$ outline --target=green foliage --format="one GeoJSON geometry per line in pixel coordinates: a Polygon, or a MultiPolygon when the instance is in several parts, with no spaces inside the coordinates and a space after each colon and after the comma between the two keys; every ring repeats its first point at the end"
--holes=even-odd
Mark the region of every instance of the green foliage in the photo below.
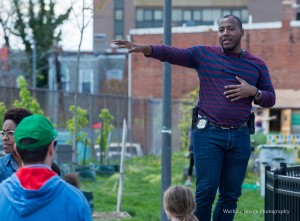
{"type": "MultiPolygon", "coordinates": [[[[76,137],[76,141],[79,142],[85,142],[86,138],[87,140],[88,147],[91,143],[90,139],[87,139],[87,133],[83,132],[82,133],[82,128],[90,123],[87,117],[87,110],[82,108],[78,106],[77,109],[77,126],[76,130],[77,132],[76,137]]],[[[75,106],[73,105],[71,105],[69,109],[73,116],[71,119],[67,120],[67,127],[66,125],[67,130],[71,132],[72,136],[74,135],[75,123],[74,114],[75,110],[75,106]]]]}
{"type": "Polygon", "coordinates": [[[101,131],[101,135],[97,138],[96,143],[101,147],[101,151],[104,152],[106,152],[107,151],[109,135],[113,128],[113,127],[111,124],[111,122],[114,118],[110,113],[108,109],[104,108],[105,109],[102,109],[100,114],[99,115],[100,120],[101,118],[102,127],[101,131]]]}
{"type": "Polygon", "coordinates": [[[66,10],[63,14],[55,15],[55,7],[56,1],[52,0],[47,1],[43,0],[33,1],[13,0],[13,6],[16,16],[16,20],[14,24],[14,29],[12,33],[20,37],[25,47],[26,52],[31,58],[32,54],[32,40],[35,40],[36,44],[36,49],[38,57],[37,61],[38,79],[38,85],[43,86],[47,83],[47,68],[48,60],[46,55],[44,54],[49,52],[55,42],[59,42],[61,39],[61,31],[57,29],[62,25],[64,21],[68,19],[71,9],[66,10]]]}
{"type": "Polygon", "coordinates": [[[267,140],[267,136],[261,132],[258,132],[256,133],[252,135],[251,134],[251,139],[254,143],[255,145],[266,144],[267,140]]]}
{"type": "Polygon", "coordinates": [[[27,83],[24,77],[23,76],[19,76],[17,80],[20,90],[19,94],[20,100],[14,100],[13,105],[13,107],[23,108],[27,109],[33,113],[34,114],[39,114],[43,115],[44,113],[39,104],[37,100],[31,96],[29,91],[27,88],[27,83]]]}
{"type": "Polygon", "coordinates": [[[0,124],[2,128],[4,115],[7,110],[6,105],[5,107],[5,103],[1,102],[0,103],[0,124]]]}
{"type": "Polygon", "coordinates": [[[197,86],[194,90],[189,93],[181,100],[184,102],[180,104],[179,108],[182,114],[179,125],[179,127],[181,130],[181,135],[180,139],[181,143],[181,147],[183,150],[187,150],[189,145],[190,140],[189,133],[190,129],[191,131],[192,112],[192,108],[197,104],[198,98],[198,88],[197,86]]]}
{"type": "MultiPolygon", "coordinates": [[[[139,158],[133,158],[125,162],[125,167],[124,184],[121,211],[124,211],[130,214],[132,218],[123,220],[134,221],[159,221],[160,219],[161,176],[161,160],[153,155],[150,155],[139,158]]],[[[95,212],[111,212],[116,210],[118,189],[117,183],[118,177],[118,173],[111,176],[97,176],[96,182],[89,182],[85,181],[81,182],[82,189],[94,192],[94,198],[95,212]]],[[[239,211],[249,210],[253,211],[263,209],[264,198],[261,197],[259,190],[255,190],[243,189],[243,193],[238,202],[238,207],[239,211]]],[[[183,168],[188,166],[189,161],[184,156],[183,152],[174,152],[172,155],[172,168],[171,185],[181,185],[184,183],[183,174],[183,168]]],[[[240,214],[236,214],[234,221],[264,221],[263,213],[254,214],[248,213],[240,214]]],[[[195,192],[195,178],[193,177],[192,191],[195,192]]]]}

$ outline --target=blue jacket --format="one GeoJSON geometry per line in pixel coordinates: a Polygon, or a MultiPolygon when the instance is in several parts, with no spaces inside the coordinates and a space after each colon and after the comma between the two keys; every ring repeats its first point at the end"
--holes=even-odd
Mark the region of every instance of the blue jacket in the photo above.
{"type": "Polygon", "coordinates": [[[11,153],[8,154],[0,158],[0,183],[5,180],[5,179],[9,177],[18,170],[18,166],[11,153]]]}
{"type": "Polygon", "coordinates": [[[0,220],[15,221],[92,221],[92,218],[89,206],[81,191],[67,183],[58,176],[53,176],[48,180],[37,190],[30,190],[23,188],[17,175],[13,174],[12,176],[0,184],[0,220]]]}

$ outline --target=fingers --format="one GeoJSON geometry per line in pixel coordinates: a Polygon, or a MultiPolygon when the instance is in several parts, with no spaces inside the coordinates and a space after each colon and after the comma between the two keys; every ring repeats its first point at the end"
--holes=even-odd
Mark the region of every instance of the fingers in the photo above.
{"type": "Polygon", "coordinates": [[[113,43],[119,48],[124,48],[128,49],[129,54],[130,53],[133,52],[134,48],[135,48],[135,44],[132,42],[125,40],[113,40],[113,43]]]}
{"type": "Polygon", "coordinates": [[[240,85],[228,85],[224,87],[226,91],[227,90],[236,89],[240,87],[240,85]]]}
{"type": "Polygon", "coordinates": [[[129,46],[126,46],[130,43],[128,41],[122,40],[113,40],[113,43],[117,46],[119,47],[117,48],[126,48],[129,46]]]}
{"type": "Polygon", "coordinates": [[[224,93],[227,99],[230,99],[231,102],[232,100],[232,102],[240,100],[242,98],[244,98],[237,92],[233,93],[231,93],[226,95],[225,93],[224,93]]]}
{"type": "Polygon", "coordinates": [[[237,76],[236,75],[236,79],[241,83],[245,81],[241,78],[237,76]]]}

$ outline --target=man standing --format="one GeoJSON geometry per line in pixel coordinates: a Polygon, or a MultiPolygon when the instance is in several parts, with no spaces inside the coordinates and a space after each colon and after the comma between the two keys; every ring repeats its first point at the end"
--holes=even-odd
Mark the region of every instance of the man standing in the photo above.
{"type": "Polygon", "coordinates": [[[264,61],[241,47],[241,42],[244,32],[240,19],[233,15],[227,15],[220,19],[218,26],[218,34],[220,46],[193,46],[189,48],[178,48],[161,45],[145,45],[123,40],[115,40],[114,43],[120,48],[127,48],[129,52],[143,53],[145,56],[157,59],[161,61],[194,69],[197,71],[200,82],[200,87],[198,105],[198,114],[199,118],[193,133],[193,151],[195,163],[196,181],[196,194],[195,198],[197,206],[195,214],[200,221],[210,221],[212,205],[218,188],[219,197],[213,215],[213,221],[233,221],[238,199],[241,194],[241,189],[250,155],[250,133],[247,124],[251,114],[252,102],[262,107],[272,107],[275,103],[275,92],[270,77],[268,69],[264,61]]]}
{"type": "Polygon", "coordinates": [[[48,221],[53,220],[92,221],[90,209],[87,202],[81,191],[62,180],[55,172],[51,170],[51,164],[54,158],[57,133],[48,119],[40,115],[31,115],[23,119],[18,125],[14,133],[16,151],[19,155],[23,163],[23,167],[19,168],[19,170],[0,184],[0,220],[31,221],[39,220],[48,221]]]}

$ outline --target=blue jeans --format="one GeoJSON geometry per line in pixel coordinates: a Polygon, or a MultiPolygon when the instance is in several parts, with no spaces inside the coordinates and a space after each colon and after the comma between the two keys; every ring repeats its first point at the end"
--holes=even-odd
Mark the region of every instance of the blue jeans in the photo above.
{"type": "Polygon", "coordinates": [[[196,179],[196,192],[195,199],[197,204],[195,214],[200,221],[211,221],[211,215],[212,206],[218,189],[219,197],[213,215],[213,221],[232,221],[234,217],[234,213],[237,206],[237,201],[241,194],[241,188],[245,176],[249,158],[251,153],[250,144],[250,137],[249,130],[247,126],[234,129],[223,129],[217,126],[208,125],[205,129],[199,129],[197,128],[193,130],[193,149],[195,165],[196,179]]]}

